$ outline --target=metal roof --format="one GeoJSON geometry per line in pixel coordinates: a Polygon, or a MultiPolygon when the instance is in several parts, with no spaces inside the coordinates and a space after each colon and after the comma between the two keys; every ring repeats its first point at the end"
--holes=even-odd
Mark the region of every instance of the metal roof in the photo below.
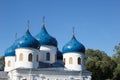
{"type": "Polygon", "coordinates": [[[63,50],[62,48],[63,53],[72,52],[80,52],[84,53],[85,52],[85,48],[84,45],[77,41],[77,40],[74,35],[73,35],[72,39],[63,47],[63,50]]]}
{"type": "Polygon", "coordinates": [[[48,33],[45,27],[45,24],[43,24],[42,29],[41,27],[40,33],[36,35],[36,39],[40,42],[41,45],[51,45],[57,47],[57,40],[55,38],[48,34],[48,33]]]}

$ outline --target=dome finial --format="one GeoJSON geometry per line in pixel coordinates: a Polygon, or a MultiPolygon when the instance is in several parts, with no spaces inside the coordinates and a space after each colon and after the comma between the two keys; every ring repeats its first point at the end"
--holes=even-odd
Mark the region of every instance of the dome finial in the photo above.
{"type": "Polygon", "coordinates": [[[42,24],[42,28],[45,28],[45,16],[43,16],[42,20],[43,26],[42,24]]]}
{"type": "Polygon", "coordinates": [[[73,25],[73,36],[74,34],[75,27],[73,25]]]}
{"type": "Polygon", "coordinates": [[[45,24],[45,17],[44,15],[42,19],[43,25],[45,24]]]}
{"type": "Polygon", "coordinates": [[[29,26],[30,22],[28,19],[27,24],[27,30],[29,30],[29,26]]]}
{"type": "Polygon", "coordinates": [[[72,38],[75,38],[74,33],[75,27],[73,25],[73,29],[72,38]]]}
{"type": "Polygon", "coordinates": [[[17,40],[17,31],[15,35],[15,40],[17,40]]]}
{"type": "Polygon", "coordinates": [[[29,30],[29,26],[30,22],[28,19],[27,24],[27,28],[26,33],[30,34],[29,30]]]}

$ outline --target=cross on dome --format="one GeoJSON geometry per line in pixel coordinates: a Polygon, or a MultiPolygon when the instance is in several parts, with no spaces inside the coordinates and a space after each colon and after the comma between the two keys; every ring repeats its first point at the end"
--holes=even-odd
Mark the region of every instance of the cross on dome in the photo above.
{"type": "Polygon", "coordinates": [[[30,34],[29,30],[29,26],[30,22],[28,19],[27,24],[27,28],[26,33],[30,34]]]}
{"type": "Polygon", "coordinates": [[[44,25],[45,23],[45,16],[43,16],[42,21],[44,25]]]}

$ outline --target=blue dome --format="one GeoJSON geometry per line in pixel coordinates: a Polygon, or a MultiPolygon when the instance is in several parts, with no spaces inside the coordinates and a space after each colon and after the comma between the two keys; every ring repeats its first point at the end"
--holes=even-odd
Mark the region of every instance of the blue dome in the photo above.
{"type": "Polygon", "coordinates": [[[40,47],[40,45],[38,41],[30,34],[29,29],[28,29],[24,35],[16,41],[17,48],[32,48],[39,49],[40,47]]]}
{"type": "Polygon", "coordinates": [[[15,50],[17,47],[14,43],[13,45],[6,49],[5,52],[5,56],[15,56],[15,50]]]}
{"type": "Polygon", "coordinates": [[[30,34],[29,30],[28,29],[25,35],[24,35],[20,38],[15,41],[14,44],[7,49],[5,51],[5,56],[15,56],[15,49],[18,48],[27,48],[25,47],[32,48],[39,49],[40,45],[38,41],[30,34]]]}
{"type": "Polygon", "coordinates": [[[73,35],[72,39],[63,47],[63,50],[62,48],[63,53],[72,52],[80,52],[85,53],[85,48],[81,43],[77,41],[74,35],[73,35]]]}
{"type": "Polygon", "coordinates": [[[44,24],[39,34],[36,35],[36,39],[38,40],[41,45],[51,45],[57,47],[57,40],[48,34],[48,33],[45,28],[45,26],[44,24]]]}

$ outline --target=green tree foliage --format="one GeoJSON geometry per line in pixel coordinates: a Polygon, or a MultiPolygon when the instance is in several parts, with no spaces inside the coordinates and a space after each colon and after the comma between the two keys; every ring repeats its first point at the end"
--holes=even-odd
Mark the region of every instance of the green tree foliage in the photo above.
{"type": "Polygon", "coordinates": [[[117,45],[116,45],[114,49],[115,53],[112,58],[113,58],[114,61],[118,64],[120,64],[120,43],[117,45]]]}
{"type": "Polygon", "coordinates": [[[0,70],[2,70],[3,72],[5,64],[4,60],[4,56],[1,56],[0,59],[0,70]]]}
{"type": "Polygon", "coordinates": [[[115,69],[113,73],[114,77],[113,75],[113,80],[120,80],[120,43],[114,47],[116,48],[114,49],[115,53],[112,57],[113,60],[117,63],[117,67],[115,69]]]}
{"type": "Polygon", "coordinates": [[[108,55],[107,56],[105,52],[98,50],[88,49],[87,51],[86,49],[85,57],[85,61],[86,69],[92,72],[92,80],[108,80],[112,78],[113,77],[113,73],[115,66],[116,68],[116,64],[108,55]]]}
{"type": "Polygon", "coordinates": [[[113,79],[114,80],[120,80],[120,65],[119,63],[116,69],[115,67],[115,70],[113,74],[114,74],[113,79]]]}

